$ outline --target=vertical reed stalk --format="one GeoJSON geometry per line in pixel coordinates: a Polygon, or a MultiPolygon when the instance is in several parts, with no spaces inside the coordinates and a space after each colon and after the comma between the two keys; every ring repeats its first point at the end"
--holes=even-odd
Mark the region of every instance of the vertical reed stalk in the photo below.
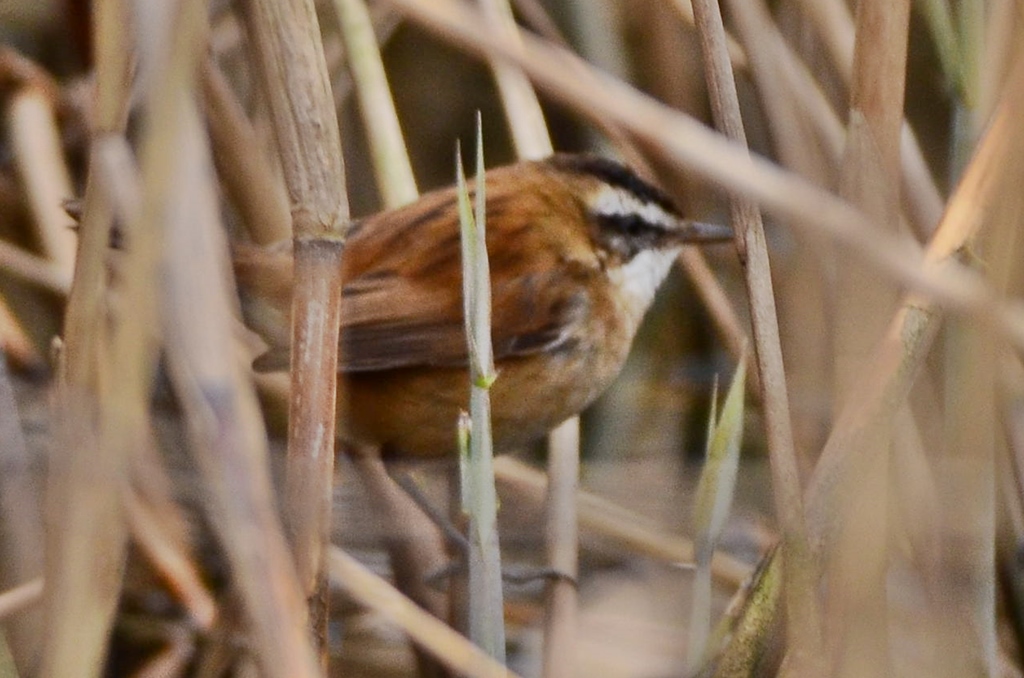
{"type": "Polygon", "coordinates": [[[294,284],[292,293],[291,384],[288,457],[286,475],[286,514],[301,583],[309,599],[314,633],[326,664],[328,605],[323,547],[329,536],[333,484],[341,292],[341,259],[349,215],[340,139],[317,17],[311,0],[251,0],[246,3],[246,21],[267,99],[288,191],[293,222],[294,284]]]}
{"type": "MultiPolygon", "coordinates": [[[[807,541],[802,495],[796,460],[770,267],[761,215],[756,203],[734,197],[730,204],[732,221],[737,234],[737,246],[746,268],[747,291],[750,301],[755,353],[762,386],[762,398],[766,437],[770,456],[775,507],[780,520],[787,565],[783,571],[783,588],[788,628],[789,650],[795,675],[816,675],[820,673],[821,619],[816,592],[818,570],[807,541]]],[[[720,11],[716,0],[697,0],[694,4],[714,116],[718,127],[730,138],[745,146],[746,142],[720,11]]]]}

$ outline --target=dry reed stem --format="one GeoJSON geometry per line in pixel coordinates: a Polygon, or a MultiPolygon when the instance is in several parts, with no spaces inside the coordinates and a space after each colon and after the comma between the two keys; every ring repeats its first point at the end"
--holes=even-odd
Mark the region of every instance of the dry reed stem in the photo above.
{"type": "MultiPolygon", "coordinates": [[[[943,447],[936,456],[935,465],[939,497],[942,541],[937,563],[938,575],[934,588],[936,614],[932,624],[939,645],[938,662],[942,670],[931,674],[950,677],[995,672],[997,645],[995,516],[995,361],[999,348],[988,328],[973,325],[958,317],[949,320],[943,336],[948,346],[956,347],[944,355],[945,413],[943,447]]],[[[1024,177],[1018,160],[1015,195],[997,196],[990,206],[994,218],[979,235],[979,245],[992,260],[1006,259],[986,246],[1001,240],[1008,250],[1019,252],[1000,223],[1008,214],[997,215],[1010,202],[1016,202],[1010,221],[1018,219],[1024,206],[1019,197],[1019,182],[1024,177]]]]}
{"type": "Polygon", "coordinates": [[[46,256],[70,279],[74,270],[77,238],[72,228],[74,224],[63,208],[64,201],[74,197],[70,176],[63,154],[62,145],[52,101],[42,89],[28,84],[14,94],[7,107],[7,120],[14,158],[25,192],[38,239],[46,256]]]}
{"type": "Polygon", "coordinates": [[[106,347],[106,257],[114,209],[98,172],[104,137],[122,131],[127,119],[131,30],[126,30],[128,11],[125,3],[113,1],[96,4],[93,9],[95,82],[93,137],[73,285],[65,313],[64,347],[56,394],[57,448],[63,452],[51,460],[47,478],[47,514],[55,528],[47,532],[45,605],[47,629],[40,675],[57,676],[99,674],[107,632],[120,584],[125,533],[118,485],[126,470],[121,451],[102,443],[104,422],[111,423],[114,404],[109,397],[103,352],[106,347]]]}
{"type": "Polygon", "coordinates": [[[95,89],[93,143],[90,154],[83,208],[79,229],[79,249],[74,279],[65,312],[65,370],[60,378],[75,388],[93,388],[97,374],[96,353],[104,318],[103,307],[107,272],[106,265],[110,229],[113,222],[113,208],[105,191],[99,188],[96,178],[99,153],[106,135],[117,135],[124,129],[128,115],[131,62],[132,58],[131,31],[126,29],[128,12],[127,5],[121,2],[112,1],[98,4],[93,10],[94,37],[95,89]]]}
{"type": "Polygon", "coordinates": [[[752,56],[751,71],[771,127],[774,144],[784,164],[826,187],[831,187],[834,170],[841,156],[844,142],[844,127],[828,99],[806,65],[796,54],[779,30],[766,4],[761,0],[747,1],[729,0],[730,12],[745,48],[752,56]]]}
{"type": "Polygon", "coordinates": [[[210,492],[210,517],[231,563],[235,585],[241,593],[263,674],[270,676],[318,676],[316,660],[307,639],[302,589],[296,578],[293,563],[275,508],[266,441],[254,388],[242,369],[233,335],[232,300],[226,282],[228,278],[227,250],[214,191],[212,162],[195,106],[187,103],[180,120],[171,206],[166,246],[166,275],[164,326],[171,377],[183,405],[195,459],[210,492]]]}
{"type": "Polygon", "coordinates": [[[208,57],[202,66],[202,84],[204,111],[219,179],[229,200],[241,217],[252,240],[259,245],[268,245],[288,238],[291,233],[291,217],[284,187],[261,152],[261,145],[257,135],[231,88],[213,57],[208,57]]]}
{"type": "Polygon", "coordinates": [[[1024,19],[1021,15],[1019,5],[1013,0],[995,0],[990,3],[984,48],[984,53],[982,57],[977,107],[980,120],[987,121],[998,103],[1020,32],[1021,24],[1024,19]]]}
{"type": "Polygon", "coordinates": [[[480,678],[515,678],[516,674],[507,669],[446,625],[418,607],[385,581],[370,571],[339,548],[331,547],[328,554],[331,584],[341,589],[356,602],[389,618],[426,650],[458,674],[480,678]]]}
{"type": "MultiPolygon", "coordinates": [[[[0,610],[13,610],[28,600],[38,600],[42,592],[42,585],[36,586],[43,571],[44,526],[39,477],[35,473],[21,426],[15,394],[5,356],[0,352],[0,466],[3,470],[0,476],[0,589],[16,588],[1,595],[7,603],[0,605],[0,610]],[[26,583],[33,584],[26,590],[26,583]]],[[[5,628],[9,645],[16,664],[22,674],[31,673],[37,664],[44,621],[41,610],[32,610],[9,621],[5,628]]],[[[0,611],[0,618],[8,616],[0,611]]]]}
{"type": "Polygon", "coordinates": [[[0,267],[4,272],[66,298],[70,291],[72,276],[63,271],[54,263],[46,259],[30,253],[20,248],[0,240],[0,267]]]}
{"type": "Polygon", "coordinates": [[[546,584],[542,675],[546,678],[558,678],[572,676],[577,663],[577,640],[579,521],[576,499],[579,488],[580,456],[580,423],[578,417],[573,417],[557,427],[549,436],[547,485],[545,500],[546,511],[545,534],[546,557],[547,567],[556,575],[546,584]]]}
{"type": "MultiPolygon", "coordinates": [[[[548,569],[558,574],[545,586],[544,631],[542,675],[548,678],[558,678],[571,675],[576,664],[577,594],[576,582],[578,575],[578,520],[575,498],[579,482],[580,452],[580,423],[578,415],[560,424],[548,437],[548,471],[545,519],[545,540],[548,569]]],[[[554,150],[540,104],[532,85],[520,68],[495,58],[489,61],[512,134],[517,156],[521,160],[534,160],[550,156],[554,150]]],[[[519,40],[519,31],[507,0],[481,0],[485,15],[495,29],[513,40],[519,40]]]]}
{"type": "MultiPolygon", "coordinates": [[[[335,0],[336,7],[364,124],[370,137],[371,155],[378,187],[385,209],[393,209],[415,200],[419,194],[384,68],[369,12],[362,0],[335,0]]],[[[450,618],[453,601],[427,584],[430,576],[444,568],[448,560],[440,530],[407,493],[402,491],[389,474],[377,448],[361,448],[352,452],[354,466],[368,492],[374,510],[384,517],[390,531],[385,542],[398,589],[440,620],[450,618]]],[[[431,655],[418,646],[414,645],[420,675],[433,675],[442,670],[431,655]]]]}
{"type": "Polygon", "coordinates": [[[37,368],[45,365],[45,361],[33,342],[22,323],[9,306],[4,298],[0,295],[0,347],[16,364],[32,368],[37,368]]]}
{"type": "Polygon", "coordinates": [[[326,664],[328,605],[323,549],[329,538],[333,482],[341,292],[341,259],[349,212],[339,132],[317,19],[311,0],[251,0],[245,4],[245,18],[267,100],[288,191],[293,223],[295,275],[292,294],[291,395],[286,483],[286,515],[301,584],[310,600],[312,623],[323,660],[326,664]]]}
{"type": "MultiPolygon", "coordinates": [[[[726,33],[726,45],[728,52],[728,56],[733,68],[742,71],[746,71],[750,66],[746,53],[742,45],[731,35],[726,33]]],[[[692,1],[688,0],[671,0],[672,5],[690,28],[697,30],[697,24],[692,1]]]]}
{"type": "MultiPolygon", "coordinates": [[[[775,152],[782,164],[824,187],[834,186],[837,163],[841,153],[843,129],[833,109],[803,63],[793,53],[781,35],[763,0],[730,0],[727,4],[736,31],[751,59],[750,72],[767,119],[775,152]]],[[[805,261],[804,265],[790,267],[786,276],[779,280],[779,309],[789,384],[798,401],[793,409],[795,442],[805,468],[810,466],[810,452],[821,446],[822,433],[818,418],[804,413],[799,401],[801,392],[827,393],[827,367],[825,358],[831,337],[825,322],[827,287],[821,284],[827,268],[818,251],[820,238],[802,236],[795,239],[795,251],[791,255],[793,261],[805,261]]]]}
{"type": "MultiPolygon", "coordinates": [[[[6,620],[9,616],[17,614],[24,614],[25,610],[41,601],[44,591],[44,581],[41,577],[37,577],[4,591],[0,595],[0,620],[6,620]]],[[[21,643],[13,632],[10,640],[15,646],[11,651],[17,652],[16,647],[21,643]]],[[[17,622],[7,621],[6,623],[12,628],[16,627],[17,622]]]]}
{"type": "Polygon", "coordinates": [[[124,500],[126,504],[125,510],[133,539],[149,560],[159,575],[167,584],[187,611],[193,623],[202,631],[209,631],[217,617],[217,606],[212,596],[207,590],[186,545],[168,528],[160,511],[169,508],[165,506],[156,507],[146,502],[137,491],[125,491],[124,500]]]}
{"type": "Polygon", "coordinates": [[[195,645],[190,634],[183,633],[171,639],[169,643],[158,651],[146,662],[144,666],[134,673],[131,678],[167,678],[177,676],[184,676],[195,651],[195,645]]]}
{"type": "Polygon", "coordinates": [[[524,34],[522,50],[486,27],[475,13],[447,0],[437,0],[429,5],[422,0],[389,0],[418,23],[476,54],[498,54],[519,64],[541,86],[579,112],[617,121],[672,161],[727,190],[758,201],[765,210],[805,231],[827,235],[854,255],[874,265],[878,271],[942,303],[948,309],[971,314],[994,327],[1017,347],[1024,347],[1024,309],[1017,303],[999,303],[976,273],[955,262],[946,262],[942,267],[923,266],[921,255],[908,243],[868,232],[865,227],[869,222],[864,215],[849,204],[765,160],[748,156],[745,150],[721,138],[690,117],[664,107],[625,84],[601,74],[572,55],[524,34]]]}
{"type": "MultiPolygon", "coordinates": [[[[790,651],[796,672],[814,675],[820,672],[820,613],[816,593],[817,569],[808,547],[801,490],[791,425],[787,390],[767,247],[761,215],[755,203],[735,197],[730,202],[732,222],[736,231],[737,245],[745,265],[756,359],[762,386],[762,407],[771,465],[774,504],[782,529],[782,541],[789,565],[783,569],[783,594],[785,598],[790,651]]],[[[698,27],[712,107],[716,123],[728,137],[745,146],[746,142],[733,75],[726,48],[724,28],[717,0],[694,0],[693,5],[698,27]]]]}
{"type": "MultiPolygon", "coordinates": [[[[941,597],[949,632],[948,643],[943,648],[943,663],[948,675],[962,675],[980,667],[993,673],[998,662],[999,647],[996,593],[996,449],[1003,444],[996,438],[997,368],[1006,346],[989,329],[960,319],[948,329],[947,345],[954,348],[946,354],[948,433],[938,464],[938,482],[941,499],[945,543],[940,562],[940,579],[936,590],[946,594],[941,597]]],[[[1024,196],[1019,189],[1024,178],[1024,136],[1016,124],[1002,141],[1008,147],[988,195],[975,197],[985,207],[975,245],[979,263],[995,288],[1005,294],[1020,281],[1021,240],[1019,230],[1020,215],[1024,212],[1024,196]]],[[[1018,121],[1024,102],[1024,52],[1018,44],[1013,51],[1016,59],[992,130],[1006,125],[1007,105],[1013,105],[1012,116],[1018,121]]]]}
{"type": "MultiPolygon", "coordinates": [[[[897,236],[900,230],[899,211],[900,136],[902,127],[910,1],[868,0],[859,3],[846,145],[840,174],[839,194],[871,216],[878,228],[897,236]]],[[[834,653],[832,670],[844,677],[889,671],[886,587],[889,522],[889,443],[885,443],[864,475],[847,478],[854,486],[842,493],[854,501],[840,508],[857,519],[844,521],[849,528],[831,537],[828,575],[828,644],[834,653]]],[[[849,384],[857,379],[897,301],[895,287],[859,262],[836,257],[834,287],[834,403],[838,411],[849,384]]]]}
{"type": "MultiPolygon", "coordinates": [[[[904,121],[901,129],[900,144],[903,172],[903,186],[919,232],[930,233],[942,214],[942,200],[912,128],[904,121]]],[[[838,0],[799,0],[804,12],[816,27],[834,65],[844,83],[848,86],[852,83],[855,38],[853,21],[846,5],[838,0]]]]}
{"type": "MultiPolygon", "coordinates": [[[[847,404],[836,423],[809,484],[806,495],[809,528],[815,541],[837,534],[842,498],[837,490],[847,477],[856,477],[863,466],[870,463],[878,449],[877,441],[882,439],[905,399],[936,334],[943,310],[935,302],[910,293],[904,300],[885,337],[874,352],[874,358],[850,392],[847,404]]],[[[1003,188],[1004,170],[1015,155],[1024,155],[1024,135],[1014,121],[1024,107],[1024,60],[1019,60],[1002,102],[949,204],[945,215],[926,253],[930,265],[939,266],[970,248],[984,222],[986,206],[995,200],[1003,188]]]]}
{"type": "MultiPolygon", "coordinates": [[[[576,496],[579,526],[583,536],[615,544],[626,551],[672,564],[691,563],[694,558],[694,546],[691,540],[684,537],[668,534],[650,524],[650,520],[632,511],[583,490],[578,490],[576,496]]],[[[513,492],[517,500],[540,505],[545,494],[546,480],[544,474],[511,457],[502,456],[495,459],[495,477],[504,490],[513,492]]],[[[712,573],[718,583],[732,587],[739,587],[753,571],[750,566],[719,551],[712,560],[712,573]]]]}
{"type": "Polygon", "coordinates": [[[377,186],[386,208],[392,209],[414,201],[419,195],[394,105],[369,12],[364,0],[333,0],[344,38],[349,69],[355,84],[360,110],[371,150],[377,186]]]}
{"type": "MultiPolygon", "coordinates": [[[[857,19],[858,25],[848,128],[838,193],[870,216],[877,229],[893,235],[899,234],[899,205],[900,129],[902,125],[910,1],[866,0],[858,5],[857,19]]],[[[837,257],[836,326],[835,387],[840,401],[847,385],[857,376],[865,358],[882,332],[896,300],[894,287],[858,262],[850,262],[837,257]]]]}
{"type": "MultiPolygon", "coordinates": [[[[541,107],[531,84],[521,69],[498,59],[490,59],[490,65],[506,114],[517,156],[521,160],[536,160],[552,155],[553,149],[541,107]]],[[[507,0],[480,0],[484,15],[495,31],[499,31],[510,40],[518,41],[519,32],[507,0]]]]}
{"type": "MultiPolygon", "coordinates": [[[[449,562],[442,543],[438,528],[410,496],[389,475],[377,449],[361,449],[351,452],[352,463],[368,493],[373,511],[382,518],[388,530],[385,542],[391,561],[394,579],[399,590],[417,605],[439,619],[448,618],[450,604],[447,596],[430,585],[430,576],[443,570],[449,562]]],[[[422,673],[429,669],[430,661],[417,646],[417,659],[422,673]]]]}
{"type": "MultiPolygon", "coordinates": [[[[1014,488],[1011,494],[1016,497],[1015,502],[1024,503],[1024,366],[1018,356],[1005,356],[999,381],[1000,410],[1003,414],[1002,419],[1011,465],[1014,488]]],[[[1021,532],[1024,532],[1024,521],[1021,522],[1021,532]]]]}
{"type": "Polygon", "coordinates": [[[845,4],[836,0],[798,0],[799,7],[815,27],[828,53],[834,67],[845,84],[851,82],[853,73],[854,45],[855,41],[852,18],[845,4]]]}

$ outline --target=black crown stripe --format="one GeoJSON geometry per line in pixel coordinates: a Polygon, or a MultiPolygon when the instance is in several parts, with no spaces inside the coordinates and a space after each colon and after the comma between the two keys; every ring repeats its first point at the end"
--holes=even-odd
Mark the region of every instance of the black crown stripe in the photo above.
{"type": "Polygon", "coordinates": [[[656,204],[670,214],[679,216],[679,211],[665,192],[642,179],[628,167],[614,160],[593,154],[557,154],[546,160],[555,168],[572,173],[590,175],[612,186],[626,190],[636,196],[641,202],[656,204]]]}

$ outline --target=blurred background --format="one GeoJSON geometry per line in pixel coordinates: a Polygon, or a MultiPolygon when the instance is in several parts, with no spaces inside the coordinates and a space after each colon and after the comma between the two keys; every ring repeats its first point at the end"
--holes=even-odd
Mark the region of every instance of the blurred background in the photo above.
{"type": "MultiPolygon", "coordinates": [[[[881,486],[849,479],[861,500],[883,506],[875,535],[846,549],[880,549],[881,577],[863,585],[882,589],[883,611],[868,609],[887,649],[838,673],[881,675],[957,675],[964,666],[986,675],[1020,675],[1019,571],[1021,382],[1020,355],[967,321],[957,321],[916,361],[903,397],[887,403],[884,438],[864,437],[859,444],[891,449],[881,486]],[[978,634],[950,665],[930,652],[961,625],[978,634]],[[937,608],[961,620],[950,626],[921,620],[937,608]],[[966,400],[988,409],[988,420],[972,419],[966,400]],[[948,483],[967,467],[975,485],[948,483]],[[935,602],[957,580],[964,592],[935,602]]],[[[575,676],[664,676],[685,674],[693,572],[672,558],[683,536],[694,536],[693,510],[716,381],[720,400],[736,366],[736,354],[690,271],[679,266],[659,295],[620,379],[583,417],[581,486],[610,505],[596,510],[637,531],[625,537],[587,523],[582,532],[575,676]]],[[[62,334],[95,121],[93,8],[82,0],[1,0],[0,28],[0,336],[14,397],[0,403],[25,445],[22,453],[4,459],[5,536],[41,526],[48,454],[62,454],[54,437],[55,337],[62,334]]],[[[854,32],[860,14],[841,0],[723,2],[744,126],[751,150],[817,187],[875,212],[852,184],[851,120],[877,121],[859,50],[887,49],[854,32]]],[[[1019,2],[922,0],[907,4],[905,70],[888,63],[906,125],[896,155],[900,177],[879,172],[864,194],[894,192],[896,216],[884,244],[902,242],[919,254],[929,242],[1012,73],[1022,16],[1019,2]]],[[[864,396],[856,385],[882,370],[879,345],[909,288],[816,231],[767,214],[765,225],[798,471],[806,486],[846,404],[864,396]]],[[[212,530],[176,391],[162,365],[151,379],[151,429],[158,444],[137,463],[170,470],[163,498],[177,508],[166,530],[177,536],[218,616],[206,626],[134,531],[104,670],[105,675],[251,675],[256,669],[231,571],[212,530]]],[[[477,110],[482,116],[488,166],[514,162],[516,152],[490,66],[441,31],[429,30],[390,2],[367,3],[415,177],[421,190],[452,184],[455,141],[472,144],[477,110]]],[[[519,0],[511,3],[520,27],[685,115],[712,125],[700,43],[687,0],[519,0]]],[[[727,192],[660,146],[609,118],[542,89],[537,92],[556,151],[592,151],[637,161],[692,217],[725,224],[730,216],[727,192]]],[[[734,503],[719,549],[734,558],[739,573],[751,572],[780,537],[757,377],[749,386],[734,503]]],[[[281,169],[240,6],[215,0],[209,10],[208,58],[251,127],[254,161],[280,180],[281,169]]],[[[340,126],[351,215],[356,219],[384,208],[335,5],[318,1],[316,8],[340,126]]],[[[416,661],[396,626],[337,594],[331,624],[332,675],[416,675],[416,661]]],[[[385,576],[391,571],[382,549],[393,527],[375,510],[348,459],[340,457],[335,482],[334,540],[385,576]]],[[[499,476],[502,555],[511,567],[541,567],[544,561],[541,490],[526,490],[499,476]]],[[[541,675],[544,583],[508,584],[509,666],[523,676],[541,675]]],[[[708,248],[706,259],[745,337],[750,325],[744,269],[733,247],[708,248]]],[[[447,463],[399,463],[397,473],[415,477],[439,506],[446,504],[447,463]]],[[[261,384],[275,476],[280,481],[284,446],[281,402],[261,384]]],[[[221,218],[230,240],[246,239],[246,216],[223,183],[217,186],[221,218]]],[[[135,81],[125,137],[135,149],[144,134],[146,81],[135,81]]],[[[0,582],[6,589],[29,580],[42,556],[12,556],[9,545],[0,582]]],[[[713,660],[704,666],[709,675],[774,675],[779,658],[777,634],[755,672],[726,674],[713,660]]],[[[732,598],[737,615],[744,593],[719,582],[712,601],[716,621],[732,598]]],[[[965,239],[960,259],[988,272],[992,252],[965,239]]],[[[513,463],[543,469],[545,445],[516,454],[513,463]]],[[[107,284],[117,297],[119,242],[115,227],[107,284]]],[[[16,659],[30,645],[11,624],[6,641],[16,659]]],[[[1020,288],[1021,268],[1011,264],[1003,287],[1011,296],[1020,288]]],[[[862,508],[843,500],[828,509],[857,518],[862,508]]],[[[855,556],[840,576],[858,578],[855,556]]],[[[10,675],[35,675],[9,660],[10,675]]],[[[1014,184],[1015,165],[994,194],[1014,184]]],[[[1015,225],[1013,206],[997,213],[1015,225]]],[[[42,545],[39,533],[19,541],[42,545]]]]}

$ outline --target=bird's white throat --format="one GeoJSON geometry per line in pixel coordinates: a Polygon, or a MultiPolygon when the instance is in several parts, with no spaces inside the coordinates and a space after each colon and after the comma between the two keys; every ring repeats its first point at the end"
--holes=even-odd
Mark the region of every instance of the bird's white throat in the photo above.
{"type": "Polygon", "coordinates": [[[625,306],[624,310],[637,325],[650,305],[655,294],[667,275],[681,248],[674,247],[666,249],[651,249],[641,251],[623,265],[609,269],[608,274],[611,283],[619,288],[625,306]]]}

